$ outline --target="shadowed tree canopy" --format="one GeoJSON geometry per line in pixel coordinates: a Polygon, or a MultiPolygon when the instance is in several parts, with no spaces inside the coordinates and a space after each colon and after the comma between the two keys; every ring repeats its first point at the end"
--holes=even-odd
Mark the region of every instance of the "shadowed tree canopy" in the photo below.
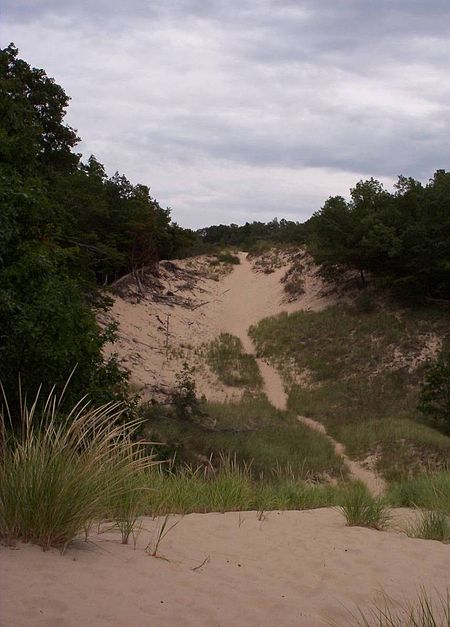
{"type": "Polygon", "coordinates": [[[69,98],[61,87],[41,69],[33,68],[19,57],[15,46],[11,44],[0,52],[0,378],[12,401],[20,374],[25,390],[32,394],[42,382],[47,389],[53,385],[62,386],[76,365],[70,391],[75,398],[90,392],[98,402],[124,395],[126,374],[119,369],[114,358],[105,361],[101,349],[114,335],[112,328],[100,329],[94,310],[108,305],[108,298],[98,289],[124,274],[144,265],[154,264],[159,258],[182,254],[196,241],[195,235],[171,222],[169,210],[161,208],[145,185],[132,185],[124,175],[108,177],[102,164],[92,157],[84,164],[74,150],[79,140],[74,129],[64,123],[69,98]]]}

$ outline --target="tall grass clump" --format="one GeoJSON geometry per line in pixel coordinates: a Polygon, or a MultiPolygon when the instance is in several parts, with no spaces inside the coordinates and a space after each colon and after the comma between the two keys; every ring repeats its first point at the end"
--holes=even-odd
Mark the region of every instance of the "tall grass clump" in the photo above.
{"type": "Polygon", "coordinates": [[[393,506],[406,507],[419,507],[431,510],[435,510],[445,511],[450,515],[450,470],[444,470],[440,472],[431,474],[424,474],[414,478],[397,482],[392,484],[389,490],[388,497],[390,502],[393,506]]]}
{"type": "Polygon", "coordinates": [[[448,513],[442,510],[421,511],[421,517],[418,523],[408,530],[408,534],[412,537],[424,539],[434,540],[446,543],[450,543],[450,517],[448,513]]]}
{"type": "Polygon", "coordinates": [[[390,602],[386,599],[383,606],[375,605],[367,611],[359,609],[356,616],[352,612],[349,624],[361,627],[370,627],[375,625],[378,627],[448,627],[450,624],[450,594],[449,590],[445,595],[438,595],[435,600],[423,588],[419,593],[416,602],[403,605],[400,609],[393,610],[390,602]]]}
{"type": "Polygon", "coordinates": [[[372,496],[365,485],[360,482],[355,482],[346,489],[340,510],[346,518],[347,526],[359,526],[372,528],[381,530],[386,527],[390,519],[390,515],[385,502],[382,498],[372,496]]]}
{"type": "Polygon", "coordinates": [[[6,404],[6,410],[0,417],[0,427],[2,456],[0,462],[0,535],[8,544],[17,540],[36,543],[46,549],[54,545],[64,549],[80,531],[88,529],[92,521],[104,517],[113,502],[126,492],[131,477],[150,464],[150,459],[142,456],[132,439],[140,420],[123,422],[123,407],[117,403],[109,403],[97,408],[90,407],[88,401],[82,400],[66,414],[60,413],[61,401],[53,390],[45,401],[38,393],[31,405],[24,401],[21,405],[19,421],[13,421],[6,404]],[[11,426],[20,422],[20,426],[14,430],[11,426]]]}

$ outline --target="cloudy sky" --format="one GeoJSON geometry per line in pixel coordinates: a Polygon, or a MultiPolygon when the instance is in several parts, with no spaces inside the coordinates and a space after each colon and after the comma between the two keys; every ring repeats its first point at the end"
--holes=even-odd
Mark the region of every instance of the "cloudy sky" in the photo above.
{"type": "Polygon", "coordinates": [[[304,221],[329,195],[346,194],[358,179],[374,176],[389,186],[400,172],[426,181],[436,168],[449,168],[450,106],[450,0],[77,0],[4,0],[1,27],[3,42],[14,41],[24,59],[56,79],[72,98],[67,119],[83,139],[80,150],[86,158],[92,153],[105,164],[109,173],[120,170],[134,183],[145,182],[162,205],[171,207],[173,218],[184,226],[198,227],[212,224],[271,219],[275,216],[304,221]]]}

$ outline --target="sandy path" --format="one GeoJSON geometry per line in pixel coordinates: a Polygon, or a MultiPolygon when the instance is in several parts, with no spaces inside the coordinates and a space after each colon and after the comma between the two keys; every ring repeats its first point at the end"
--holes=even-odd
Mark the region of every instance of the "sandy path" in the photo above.
{"type": "MultiPolygon", "coordinates": [[[[292,311],[309,308],[312,304],[308,297],[293,304],[282,304],[283,292],[279,281],[285,269],[280,269],[269,275],[253,272],[246,253],[239,253],[241,263],[224,280],[224,298],[216,312],[220,332],[225,331],[237,336],[241,339],[245,351],[251,354],[255,353],[254,345],[248,334],[249,327],[265,317],[277,314],[283,311],[292,311]]],[[[308,427],[323,433],[332,444],[336,454],[342,457],[352,477],[365,483],[373,495],[378,496],[384,492],[386,485],[383,479],[378,475],[347,456],[344,445],[328,435],[322,423],[299,415],[299,420],[308,427]]],[[[262,359],[256,359],[264,381],[264,390],[270,402],[279,409],[286,409],[287,399],[283,381],[276,369],[262,359]]]]}
{"type": "Polygon", "coordinates": [[[344,462],[353,478],[361,481],[366,484],[371,493],[375,496],[381,496],[386,490],[386,483],[381,476],[366,468],[359,463],[349,458],[345,452],[345,446],[333,438],[327,433],[324,425],[316,420],[303,416],[298,416],[298,420],[310,428],[318,431],[323,434],[332,444],[336,454],[341,456],[344,462]]]}
{"type": "Polygon", "coordinates": [[[0,546],[0,624],[4,627],[131,627],[200,627],[270,627],[274,626],[323,627],[330,618],[343,627],[350,626],[348,610],[355,610],[356,604],[367,609],[375,598],[380,603],[382,589],[398,601],[413,600],[422,584],[431,593],[443,593],[448,582],[450,547],[436,542],[411,539],[402,534],[346,527],[343,516],[330,508],[299,512],[271,512],[263,522],[258,521],[256,512],[186,515],[163,541],[159,552],[170,561],[149,557],[144,550],[158,521],[144,519],[136,550],[131,546],[121,545],[118,535],[110,532],[93,537],[94,544],[81,543],[62,556],[56,551],[45,552],[34,546],[20,545],[16,551],[0,546]],[[191,570],[208,558],[207,563],[196,571],[191,570]]]}

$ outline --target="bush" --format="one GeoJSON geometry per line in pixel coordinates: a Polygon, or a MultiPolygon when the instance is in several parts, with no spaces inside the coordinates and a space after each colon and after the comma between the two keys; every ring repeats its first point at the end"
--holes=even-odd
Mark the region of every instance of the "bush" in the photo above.
{"type": "Polygon", "coordinates": [[[194,368],[190,366],[184,361],[182,369],[176,376],[176,387],[172,397],[172,401],[175,407],[176,416],[180,419],[191,419],[202,414],[201,403],[197,396],[196,386],[194,376],[194,368]]]}
{"type": "Polygon", "coordinates": [[[421,394],[419,409],[432,421],[434,425],[450,435],[450,353],[437,362],[428,366],[426,378],[421,394]]]}
{"type": "Polygon", "coordinates": [[[240,263],[240,258],[236,255],[234,255],[229,252],[225,252],[218,254],[216,257],[219,262],[229,264],[235,265],[239,265],[240,263]]]}
{"type": "Polygon", "coordinates": [[[19,540],[34,542],[46,549],[52,546],[66,547],[80,531],[88,529],[93,520],[103,517],[128,487],[130,477],[149,464],[150,460],[139,454],[131,439],[140,422],[136,420],[121,424],[122,407],[114,402],[98,408],[89,408],[87,401],[80,401],[66,417],[59,414],[60,399],[52,391],[46,400],[43,409],[39,410],[40,400],[38,395],[31,405],[23,404],[20,418],[21,428],[15,432],[8,431],[5,416],[0,416],[0,432],[3,436],[0,444],[3,454],[0,463],[0,536],[9,543],[19,540]]]}

